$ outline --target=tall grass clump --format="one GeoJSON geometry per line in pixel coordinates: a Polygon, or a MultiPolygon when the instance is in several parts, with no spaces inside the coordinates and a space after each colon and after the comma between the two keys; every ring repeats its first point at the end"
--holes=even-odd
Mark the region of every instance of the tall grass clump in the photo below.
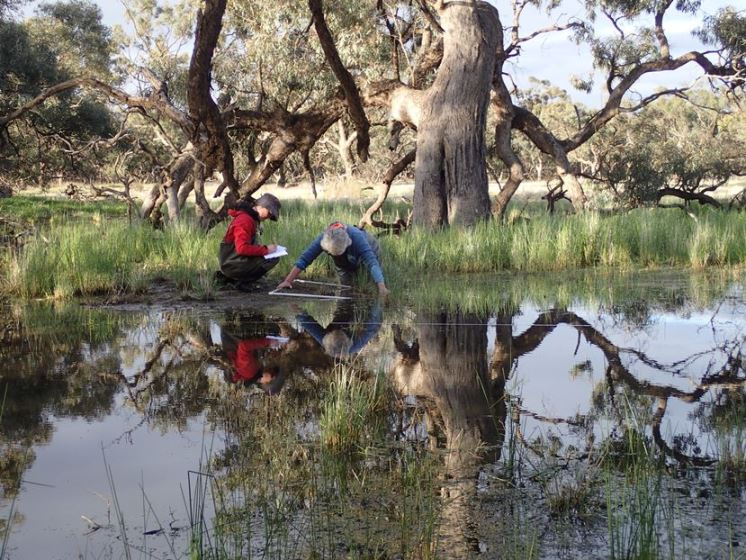
{"type": "Polygon", "coordinates": [[[376,376],[371,379],[363,379],[353,368],[346,364],[338,364],[335,368],[334,378],[329,392],[323,402],[319,422],[322,446],[327,450],[340,454],[361,452],[374,442],[374,436],[382,426],[383,418],[381,413],[386,411],[385,385],[382,376],[376,376]]]}
{"type": "Polygon", "coordinates": [[[24,248],[22,252],[13,260],[8,280],[8,287],[12,293],[29,298],[54,296],[62,299],[76,295],[82,295],[117,292],[127,288],[131,276],[141,269],[146,258],[153,250],[157,241],[155,232],[145,227],[132,227],[115,222],[104,227],[94,223],[73,222],[62,225],[53,225],[49,229],[40,231],[24,248]]]}
{"type": "Polygon", "coordinates": [[[625,423],[627,428],[622,438],[611,443],[604,461],[605,469],[609,556],[613,560],[675,558],[682,552],[675,548],[681,544],[676,541],[673,503],[665,497],[671,493],[666,490],[664,481],[665,467],[662,458],[657,455],[654,444],[645,436],[631,406],[628,402],[625,423]]]}
{"type": "Polygon", "coordinates": [[[623,214],[610,215],[588,212],[570,216],[539,215],[504,225],[496,221],[485,222],[468,229],[454,227],[436,231],[414,228],[400,237],[384,238],[382,245],[386,264],[402,274],[433,270],[450,273],[515,271],[540,272],[596,267],[610,267],[624,270],[634,267],[690,266],[697,268],[713,265],[721,266],[744,265],[746,260],[746,219],[734,212],[703,212],[689,215],[678,210],[660,209],[641,209],[623,214]]]}
{"type": "Polygon", "coordinates": [[[206,233],[187,223],[173,225],[165,231],[158,231],[145,224],[129,225],[124,222],[111,222],[104,226],[94,223],[73,222],[52,226],[39,232],[19,253],[11,258],[9,274],[5,280],[6,288],[10,293],[26,298],[49,298],[66,299],[75,296],[145,291],[152,280],[162,278],[172,280],[180,290],[209,295],[214,292],[213,275],[217,267],[217,249],[220,239],[219,232],[206,233]]]}

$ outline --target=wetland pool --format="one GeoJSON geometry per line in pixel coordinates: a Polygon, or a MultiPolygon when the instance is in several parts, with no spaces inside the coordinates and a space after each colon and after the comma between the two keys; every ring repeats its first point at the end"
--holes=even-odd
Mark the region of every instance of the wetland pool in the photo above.
{"type": "Polygon", "coordinates": [[[407,297],[385,302],[363,296],[341,301],[277,298],[225,308],[218,303],[162,307],[7,304],[2,308],[0,472],[0,530],[3,558],[697,558],[746,558],[746,403],[744,357],[746,322],[743,279],[738,273],[701,275],[669,271],[619,275],[580,274],[564,280],[549,276],[423,279],[408,287],[407,297]]]}

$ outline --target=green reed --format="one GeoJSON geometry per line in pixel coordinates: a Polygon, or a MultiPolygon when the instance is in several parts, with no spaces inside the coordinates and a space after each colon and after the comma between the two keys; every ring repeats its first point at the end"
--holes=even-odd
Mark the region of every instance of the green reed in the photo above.
{"type": "Polygon", "coordinates": [[[372,379],[364,379],[352,368],[345,364],[339,364],[335,369],[334,378],[328,394],[323,402],[319,425],[322,446],[334,453],[345,453],[362,452],[369,446],[375,443],[374,436],[381,426],[375,421],[380,418],[380,411],[385,410],[386,402],[385,384],[382,376],[376,376],[372,379]]]}
{"type": "Polygon", "coordinates": [[[602,462],[605,467],[606,510],[608,529],[609,555],[612,560],[644,560],[679,557],[683,544],[677,541],[675,517],[675,505],[672,501],[672,492],[665,477],[665,465],[662,457],[657,454],[654,444],[646,435],[630,403],[626,403],[624,424],[627,428],[621,438],[608,444],[602,462]]]}
{"type": "Polygon", "coordinates": [[[271,398],[240,387],[231,387],[216,405],[226,417],[226,432],[241,434],[222,451],[214,454],[209,465],[200,470],[210,472],[210,488],[203,484],[200,492],[190,492],[190,524],[197,529],[193,535],[190,553],[193,559],[220,558],[389,558],[418,559],[434,557],[440,499],[437,489],[440,463],[436,456],[423,450],[379,441],[376,426],[386,422],[389,412],[375,395],[381,393],[382,385],[378,379],[354,380],[349,369],[339,364],[329,375],[304,387],[297,397],[287,391],[271,398]],[[368,427],[355,432],[345,431],[343,436],[353,440],[342,446],[354,452],[341,452],[341,446],[331,447],[323,443],[325,436],[319,421],[318,428],[300,438],[297,430],[311,414],[328,414],[329,406],[323,404],[318,407],[302,395],[306,391],[326,393],[325,402],[336,401],[335,412],[345,405],[367,417],[368,427]],[[210,520],[204,504],[209,492],[215,515],[210,520]],[[343,386],[358,396],[342,396],[336,389],[343,386]],[[357,397],[361,394],[373,395],[366,405],[357,397]]]}

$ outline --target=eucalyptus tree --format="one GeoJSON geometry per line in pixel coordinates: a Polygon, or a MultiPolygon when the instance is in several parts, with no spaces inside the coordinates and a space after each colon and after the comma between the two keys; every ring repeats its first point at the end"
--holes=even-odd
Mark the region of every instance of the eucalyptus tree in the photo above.
{"type": "MultiPolygon", "coordinates": [[[[139,82],[137,93],[123,90],[106,77],[82,77],[48,88],[33,100],[0,117],[0,129],[53,96],[76,87],[93,88],[129,111],[137,111],[154,132],[139,143],[163,175],[143,211],[156,213],[165,201],[173,218],[192,189],[205,227],[226,214],[209,206],[203,182],[216,173],[222,181],[214,195],[227,193],[225,203],[253,195],[292,154],[299,154],[313,179],[310,151],[336,122],[346,118],[355,128],[355,150],[361,161],[369,157],[371,132],[379,108],[388,107],[393,148],[403,125],[416,131],[416,149],[400,154],[383,174],[382,191],[366,218],[381,206],[391,181],[413,161],[415,165],[414,222],[424,226],[470,225],[493,214],[501,216],[526,174],[512,134],[518,131],[553,162],[556,173],[576,209],[587,204],[574,154],[621,114],[639,111],[664,95],[684,93],[680,87],[633,98],[633,90],[643,76],[676,70],[688,64],[698,65],[703,76],[720,82],[736,95],[743,89],[743,13],[726,9],[705,20],[699,34],[712,48],[674,55],[663,23],[673,10],[695,15],[701,4],[695,0],[586,0],[584,21],[566,20],[542,29],[526,30],[522,20],[527,5],[542,7],[552,14],[562,9],[562,2],[515,0],[501,13],[486,2],[426,1],[301,0],[259,5],[242,0],[184,0],[177,3],[135,0],[129,4],[136,34],[118,60],[139,82]],[[591,49],[597,74],[606,88],[607,100],[598,111],[575,110],[575,123],[551,118],[540,104],[532,108],[510,86],[507,61],[519,57],[524,44],[548,33],[566,32],[591,49]],[[489,143],[508,171],[508,178],[490,210],[486,164],[489,143]],[[129,62],[124,55],[135,52],[137,57],[129,62]]],[[[589,88],[592,82],[585,80],[578,86],[589,88]]]]}
{"type": "Polygon", "coordinates": [[[674,197],[686,202],[694,201],[718,207],[722,204],[711,195],[732,177],[746,175],[746,136],[744,132],[746,115],[724,96],[700,90],[689,94],[686,100],[676,97],[659,101],[631,115],[622,115],[587,144],[594,158],[582,162],[582,174],[611,194],[614,201],[621,207],[633,207],[660,202],[664,196],[674,197]]]}

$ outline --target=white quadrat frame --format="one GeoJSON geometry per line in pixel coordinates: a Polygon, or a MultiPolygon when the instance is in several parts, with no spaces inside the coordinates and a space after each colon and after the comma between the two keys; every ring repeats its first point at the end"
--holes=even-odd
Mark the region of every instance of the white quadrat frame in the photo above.
{"type": "MultiPolygon", "coordinates": [[[[269,292],[269,295],[289,297],[297,297],[321,299],[332,300],[348,300],[353,298],[346,296],[342,296],[318,294],[280,291],[276,289],[269,292]]],[[[345,289],[351,289],[351,286],[333,283],[305,280],[295,280],[296,283],[311,285],[326,286],[345,289]]]]}

